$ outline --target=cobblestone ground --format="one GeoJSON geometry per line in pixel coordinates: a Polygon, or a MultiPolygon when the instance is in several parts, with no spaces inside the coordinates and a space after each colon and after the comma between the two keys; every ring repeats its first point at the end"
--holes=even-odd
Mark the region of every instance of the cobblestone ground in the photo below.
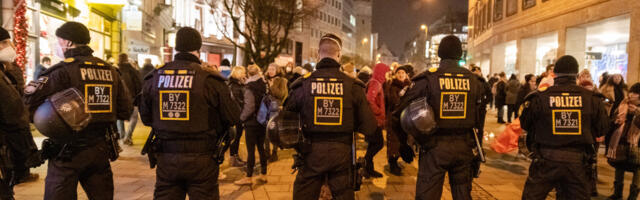
{"type": "MultiPolygon", "coordinates": [[[[263,199],[277,200],[284,199],[292,199],[292,192],[295,175],[291,173],[292,158],[293,150],[284,150],[279,153],[279,161],[269,164],[268,169],[267,183],[248,186],[237,186],[232,183],[244,176],[240,168],[234,168],[225,163],[221,166],[221,172],[227,177],[220,181],[220,191],[221,199],[236,199],[240,200],[263,199]]],[[[474,199],[498,199],[503,200],[520,199],[528,171],[528,161],[521,159],[516,159],[515,153],[507,154],[498,154],[486,148],[488,156],[487,163],[482,166],[480,178],[474,179],[472,195],[474,199]]],[[[140,151],[149,131],[148,127],[139,125],[134,134],[134,146],[123,146],[124,150],[119,160],[112,163],[115,186],[115,199],[121,200],[152,199],[155,180],[155,170],[150,169],[146,157],[140,155],[140,151]]],[[[384,177],[365,181],[360,192],[356,192],[357,199],[370,199],[377,200],[386,199],[401,200],[414,198],[417,169],[417,162],[410,164],[402,163],[404,176],[395,176],[388,173],[386,161],[386,149],[383,149],[375,158],[375,168],[384,173],[384,177]]],[[[44,179],[46,175],[46,164],[32,171],[41,175],[38,181],[18,185],[15,189],[16,199],[23,200],[42,199],[44,191],[44,179]]],[[[599,178],[598,189],[601,195],[593,199],[603,199],[612,193],[613,169],[600,156],[599,163],[599,178]]],[[[504,129],[504,125],[496,124],[494,115],[490,114],[487,118],[487,134],[496,136],[504,129]]],[[[447,181],[445,183],[442,199],[452,199],[447,181]]],[[[358,149],[358,155],[363,156],[365,149],[365,143],[361,140],[358,149]]],[[[78,187],[79,199],[87,199],[83,192],[81,187],[78,187]]],[[[246,157],[246,152],[243,139],[240,155],[246,157]]],[[[37,135],[36,139],[39,144],[43,138],[37,135]]],[[[631,176],[627,175],[626,191],[631,176]]],[[[484,144],[490,144],[493,140],[489,138],[484,144]]],[[[553,199],[550,195],[549,199],[553,199]]]]}

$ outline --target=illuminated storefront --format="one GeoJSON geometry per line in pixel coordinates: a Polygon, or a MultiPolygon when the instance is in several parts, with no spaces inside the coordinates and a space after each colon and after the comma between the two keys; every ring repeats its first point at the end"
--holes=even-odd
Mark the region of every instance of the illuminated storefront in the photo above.
{"type": "Polygon", "coordinates": [[[29,25],[29,37],[27,47],[27,54],[28,62],[26,66],[26,71],[27,79],[31,80],[35,66],[39,63],[42,58],[47,57],[52,58],[52,63],[56,63],[64,59],[56,56],[53,49],[57,43],[57,38],[55,35],[55,30],[67,21],[76,21],[85,24],[90,29],[91,42],[89,45],[94,51],[94,56],[104,59],[112,58],[121,51],[120,36],[121,35],[119,11],[123,5],[117,4],[113,4],[118,1],[110,1],[111,4],[91,3],[93,1],[77,0],[67,0],[63,1],[53,0],[27,0],[27,5],[28,9],[26,14],[29,25]]]}
{"type": "Polygon", "coordinates": [[[640,37],[636,33],[640,28],[640,4],[635,0],[599,1],[557,0],[549,0],[511,1],[520,3],[509,6],[508,1],[498,0],[469,0],[469,24],[472,28],[469,35],[469,52],[472,58],[471,62],[483,66],[490,65],[490,73],[495,73],[515,71],[520,77],[530,73],[539,75],[544,71],[547,65],[555,62],[558,57],[565,55],[571,55],[577,59],[581,69],[589,69],[595,81],[605,72],[611,74],[621,74],[630,82],[640,81],[640,37]],[[505,43],[515,44],[516,51],[515,62],[515,70],[511,69],[511,61],[505,61],[505,56],[514,57],[505,53],[505,43]]]}

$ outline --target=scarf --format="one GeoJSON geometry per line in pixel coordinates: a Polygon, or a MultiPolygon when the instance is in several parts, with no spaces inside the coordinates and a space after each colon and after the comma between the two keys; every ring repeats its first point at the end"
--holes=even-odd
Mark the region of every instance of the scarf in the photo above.
{"type": "MultiPolygon", "coordinates": [[[[612,135],[607,153],[607,158],[614,159],[616,158],[616,151],[622,137],[627,122],[626,117],[628,113],[629,109],[629,101],[626,97],[620,104],[618,108],[616,113],[615,124],[619,125],[612,135]]],[[[640,129],[636,126],[634,124],[630,124],[626,136],[627,141],[632,148],[636,148],[638,145],[638,139],[640,139],[640,129]]],[[[632,123],[635,119],[635,115],[631,121],[632,123]]]]}

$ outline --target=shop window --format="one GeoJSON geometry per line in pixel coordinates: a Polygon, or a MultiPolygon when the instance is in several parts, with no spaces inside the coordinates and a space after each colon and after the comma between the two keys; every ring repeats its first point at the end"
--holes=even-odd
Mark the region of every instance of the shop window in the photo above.
{"type": "Polygon", "coordinates": [[[522,9],[525,10],[529,8],[534,7],[536,4],[536,0],[523,0],[522,3],[522,9]]]}
{"type": "Polygon", "coordinates": [[[494,0],[494,8],[493,21],[500,21],[503,17],[504,0],[494,0]]]}
{"type": "Polygon", "coordinates": [[[517,13],[518,11],[518,3],[517,5],[518,0],[507,0],[507,7],[506,16],[508,17],[513,15],[517,13]]]}

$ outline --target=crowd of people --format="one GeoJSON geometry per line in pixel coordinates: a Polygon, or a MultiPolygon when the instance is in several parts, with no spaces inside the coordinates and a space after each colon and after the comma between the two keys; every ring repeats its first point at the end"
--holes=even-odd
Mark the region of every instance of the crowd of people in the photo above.
{"type": "MultiPolygon", "coordinates": [[[[371,67],[339,62],[342,42],[337,36],[329,34],[320,41],[322,60],[315,66],[308,64],[302,66],[270,64],[266,66],[232,66],[229,60],[223,60],[219,66],[207,64],[197,57],[203,41],[193,40],[201,37],[196,29],[184,28],[177,32],[175,61],[155,68],[148,58],[141,67],[126,54],[120,54],[112,69],[107,62],[91,56],[88,31],[81,23],[68,22],[57,31],[61,56],[67,59],[51,67],[51,58],[45,57],[32,76],[34,81],[24,86],[11,65],[12,59],[0,52],[1,75],[15,77],[6,79],[9,87],[0,88],[11,92],[10,103],[18,105],[17,110],[9,115],[21,116],[16,124],[2,124],[11,126],[22,135],[7,139],[23,146],[13,148],[20,162],[19,180],[29,176],[28,168],[42,164],[39,159],[36,163],[27,162],[37,151],[27,127],[29,114],[33,115],[56,94],[65,88],[84,88],[87,101],[84,110],[92,115],[76,133],[84,134],[52,137],[52,133],[43,132],[48,138],[52,148],[57,152],[49,161],[45,198],[62,199],[76,197],[75,188],[69,189],[81,182],[90,197],[113,197],[112,175],[108,161],[117,159],[117,145],[110,146],[104,136],[115,131],[124,145],[133,145],[132,135],[139,119],[153,130],[150,139],[161,152],[149,162],[158,165],[155,197],[169,198],[187,193],[175,188],[185,186],[199,188],[193,195],[208,195],[209,189],[217,191],[217,177],[220,173],[209,153],[213,153],[211,142],[232,131],[229,148],[229,165],[244,168],[245,176],[233,184],[248,185],[266,181],[268,163],[277,161],[280,147],[267,131],[268,119],[284,111],[306,111],[310,107],[304,96],[310,93],[330,104],[339,99],[339,116],[328,114],[318,117],[314,107],[314,114],[299,117],[315,123],[301,128],[309,133],[322,132],[309,137],[318,141],[311,149],[336,150],[341,155],[328,155],[323,152],[307,153],[309,164],[333,156],[347,156],[345,144],[334,145],[354,132],[362,132],[367,145],[363,166],[364,178],[378,178],[384,176],[373,165],[374,156],[386,145],[389,174],[403,176],[403,168],[399,161],[411,162],[415,154],[408,144],[413,139],[420,146],[421,169],[415,198],[440,196],[442,181],[432,181],[430,175],[442,180],[446,171],[451,173],[454,198],[470,196],[470,168],[478,169],[470,163],[479,163],[469,144],[472,129],[482,138],[486,111],[497,109],[497,123],[516,123],[523,118],[523,129],[529,130],[540,122],[532,112],[520,111],[538,104],[536,97],[549,88],[567,90],[567,95],[558,91],[559,97],[581,92],[579,106],[591,120],[608,124],[588,131],[602,131],[598,133],[584,132],[595,136],[595,151],[604,143],[606,161],[615,168],[614,192],[609,199],[621,199],[625,172],[633,172],[629,199],[636,199],[640,190],[640,82],[628,87],[622,74],[601,74],[596,84],[587,68],[579,72],[574,57],[565,56],[540,75],[526,74],[521,82],[517,74],[495,73],[485,78],[480,67],[471,64],[464,69],[456,64],[463,54],[458,37],[449,36],[443,40],[438,54],[443,60],[439,68],[434,67],[420,73],[411,65],[377,63],[371,67]],[[419,137],[409,138],[404,127],[398,128],[399,113],[414,100],[429,95],[428,103],[438,109],[451,105],[463,105],[440,110],[438,128],[429,144],[419,137]],[[340,84],[340,90],[314,92],[305,84],[340,84]],[[239,155],[240,142],[244,132],[247,156],[243,158],[239,155]],[[597,116],[601,98],[608,119],[602,120],[597,116]],[[193,181],[204,179],[206,184],[182,183],[182,179],[193,181]],[[254,175],[257,150],[261,169],[254,175]],[[109,183],[101,185],[88,179],[105,179],[109,183]],[[108,94],[108,102],[94,102],[97,97],[103,97],[108,94]],[[342,99],[354,100],[346,108],[342,108],[342,99]],[[97,159],[77,159],[70,162],[67,157],[91,158],[101,156],[97,159]],[[109,148],[116,153],[105,156],[103,150],[109,148]],[[343,94],[344,84],[352,94],[343,94]],[[332,121],[334,117],[339,119],[339,124],[332,121]],[[190,109],[199,111],[190,115],[190,109]],[[466,101],[473,97],[478,101],[466,101]],[[316,123],[318,119],[328,121],[316,123]]],[[[336,171],[320,172],[301,167],[293,195],[305,195],[317,185],[319,174],[343,173],[344,169],[336,165],[336,171]]],[[[0,48],[11,51],[8,33],[0,28],[0,48]]],[[[55,132],[68,129],[74,122],[64,121],[68,126],[56,127],[55,132]]],[[[547,142],[542,131],[537,139],[542,144],[547,142]]],[[[531,185],[524,193],[534,195],[535,191],[531,185]]],[[[333,163],[317,163],[312,167],[322,167],[333,163]]],[[[592,167],[592,176],[597,177],[597,167],[592,167]]],[[[579,144],[592,144],[588,139],[579,144]]],[[[5,195],[0,183],[0,196],[5,195]]],[[[591,178],[593,186],[598,178],[591,178]]],[[[565,109],[557,112],[575,112],[565,109]]],[[[598,195],[594,188],[591,195],[598,195]]],[[[582,125],[577,132],[582,134],[582,125]]],[[[326,180],[329,185],[335,180],[326,180]]]]}
{"type": "MultiPolygon", "coordinates": [[[[640,113],[638,96],[640,96],[640,83],[636,83],[630,87],[626,84],[622,74],[610,74],[606,72],[600,75],[597,81],[593,81],[591,72],[587,69],[583,69],[578,73],[576,84],[599,95],[603,98],[610,124],[610,129],[600,137],[596,138],[594,149],[599,150],[601,145],[605,147],[605,156],[608,162],[615,170],[614,193],[608,199],[622,199],[624,172],[632,172],[633,176],[628,199],[636,199],[640,191],[640,163],[638,159],[640,155],[638,147],[640,131],[640,118],[636,118],[640,113]]],[[[508,80],[504,72],[487,75],[488,83],[492,88],[493,100],[490,108],[495,108],[497,113],[497,123],[508,124],[518,117],[521,107],[525,101],[525,97],[533,91],[538,90],[544,90],[553,84],[555,74],[553,73],[554,65],[548,65],[546,71],[539,75],[527,74],[521,82],[514,73],[508,80]],[[506,105],[507,119],[503,119],[506,105]]],[[[597,181],[597,167],[593,166],[593,178],[597,181]]],[[[598,191],[593,189],[592,196],[598,196],[598,191]]],[[[595,180],[592,185],[595,189],[595,180]]]]}

